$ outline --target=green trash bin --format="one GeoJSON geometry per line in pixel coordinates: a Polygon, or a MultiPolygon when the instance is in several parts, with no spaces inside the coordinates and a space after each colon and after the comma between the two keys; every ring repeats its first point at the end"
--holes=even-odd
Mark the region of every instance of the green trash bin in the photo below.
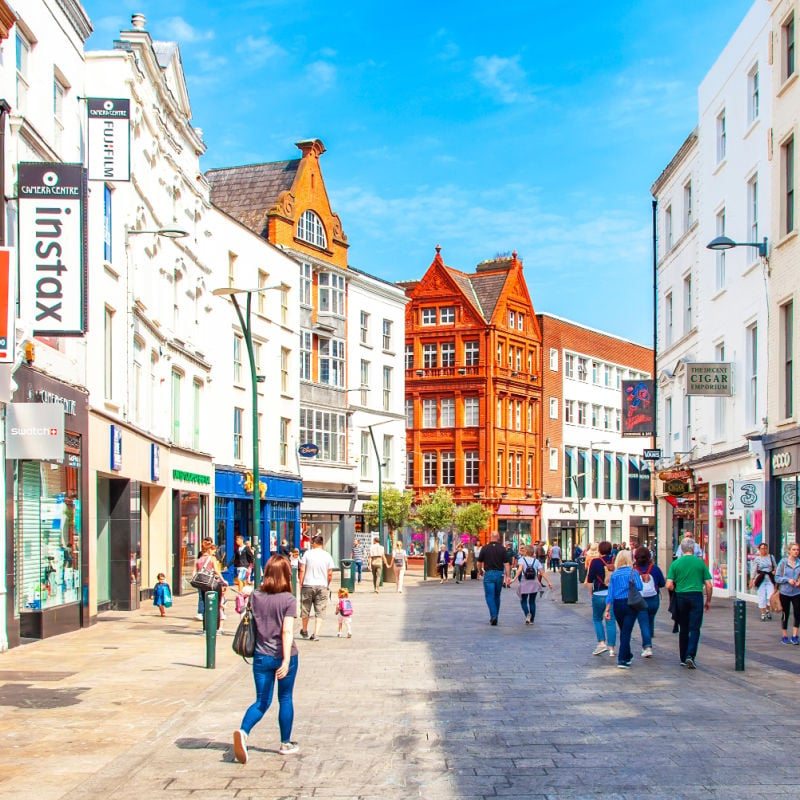
{"type": "Polygon", "coordinates": [[[573,561],[562,562],[560,574],[561,590],[562,603],[578,603],[578,564],[573,561]]]}
{"type": "Polygon", "coordinates": [[[355,590],[355,576],[354,561],[351,559],[341,559],[340,563],[341,571],[340,587],[348,590],[348,592],[352,594],[355,590]]]}

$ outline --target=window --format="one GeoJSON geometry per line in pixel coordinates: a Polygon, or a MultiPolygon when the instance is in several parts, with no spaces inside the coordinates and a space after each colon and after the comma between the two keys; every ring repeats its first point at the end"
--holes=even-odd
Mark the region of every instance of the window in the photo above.
{"type": "Polygon", "coordinates": [[[347,430],[345,414],[300,407],[300,441],[314,443],[319,449],[316,458],[321,461],[344,462],[346,458],[346,434],[347,430]]]}
{"type": "Polygon", "coordinates": [[[300,358],[300,380],[312,381],[312,334],[310,331],[300,330],[300,346],[299,350],[300,358]]]}
{"type": "MultiPolygon", "coordinates": [[[[618,367],[615,370],[615,384],[617,389],[621,389],[621,383],[624,370],[618,367]]],[[[670,293],[670,326],[671,324],[671,302],[672,302],[670,293]]]]}
{"type": "Polygon", "coordinates": [[[586,402],[577,402],[578,414],[578,421],[577,419],[579,425],[587,425],[587,413],[588,407],[586,402]]]}
{"type": "Polygon", "coordinates": [[[612,467],[612,455],[609,453],[605,453],[603,459],[604,468],[603,471],[603,497],[606,499],[611,499],[612,467]]]}
{"type": "Polygon", "coordinates": [[[383,440],[383,461],[382,466],[384,479],[389,479],[391,472],[391,467],[393,451],[393,436],[389,435],[384,435],[383,440]]]}
{"type": "Polygon", "coordinates": [[[509,319],[508,324],[509,328],[514,329],[516,321],[516,316],[514,311],[509,310],[508,315],[509,319]]]}
{"type": "Polygon", "coordinates": [[[289,463],[289,442],[290,420],[286,418],[281,418],[279,424],[279,465],[286,467],[289,463]]]}
{"type": "Polygon", "coordinates": [[[726,117],[724,109],[717,118],[716,123],[716,160],[719,165],[726,157],[726,117]]]}
{"type": "Polygon", "coordinates": [[[428,486],[432,486],[436,485],[438,481],[437,456],[437,452],[425,452],[423,455],[423,485],[428,486]]]}
{"type": "Polygon", "coordinates": [[[443,342],[441,345],[441,367],[455,367],[455,342],[443,342]]]}
{"type": "Polygon", "coordinates": [[[746,424],[754,427],[758,421],[758,398],[757,394],[758,374],[758,332],[757,325],[753,324],[746,329],[746,400],[745,404],[746,424]]]}
{"type": "Polygon", "coordinates": [[[361,344],[369,344],[369,324],[370,314],[364,311],[360,311],[360,340],[361,344]]]}
{"type": "Polygon", "coordinates": [[[603,412],[603,428],[606,430],[611,430],[612,428],[613,409],[609,407],[604,407],[603,412]]]}
{"type": "Polygon", "coordinates": [[[442,468],[441,481],[442,485],[451,486],[455,485],[455,474],[456,470],[455,459],[455,452],[451,451],[443,451],[441,454],[442,468]]]}
{"type": "Polygon", "coordinates": [[[228,276],[229,286],[233,287],[236,283],[236,271],[237,255],[229,250],[228,255],[228,276]]]}
{"type": "Polygon", "coordinates": [[[290,350],[282,346],[281,351],[280,369],[281,367],[281,391],[285,394],[289,392],[289,372],[290,350]]]}
{"type": "Polygon", "coordinates": [[[600,376],[601,371],[601,367],[600,363],[596,361],[592,361],[592,383],[595,385],[600,385],[601,381],[600,376]]]}
{"type": "Polygon", "coordinates": [[[520,332],[524,330],[524,316],[522,312],[517,312],[517,328],[520,332]]]}
{"type": "Polygon", "coordinates": [[[477,451],[464,451],[464,464],[465,470],[464,483],[467,485],[479,485],[479,460],[477,451]]]}
{"type": "Polygon", "coordinates": [[[515,456],[515,462],[514,485],[520,488],[522,481],[522,454],[518,452],[515,456]]]}
{"type": "Polygon", "coordinates": [[[578,368],[577,366],[578,379],[585,382],[587,379],[587,359],[579,357],[578,360],[578,368]]]}
{"type": "Polygon", "coordinates": [[[436,325],[436,308],[422,308],[422,325],[429,326],[436,325]]]}
{"type": "Polygon", "coordinates": [[[414,403],[413,399],[405,399],[405,407],[406,427],[413,430],[414,424],[414,403]]]}
{"type": "Polygon", "coordinates": [[[594,498],[600,498],[600,453],[592,451],[591,454],[591,496],[594,498]]]}
{"type": "Polygon", "coordinates": [[[103,228],[104,244],[104,259],[108,264],[112,263],[113,254],[112,245],[112,190],[108,185],[104,185],[104,224],[103,228]]]}
{"type": "Polygon", "coordinates": [[[502,429],[503,425],[503,404],[502,400],[498,398],[497,400],[496,413],[496,426],[502,429]]]}
{"type": "Polygon", "coordinates": [[[300,302],[302,306],[311,307],[312,303],[312,265],[306,262],[300,263],[300,302]]]}
{"type": "Polygon", "coordinates": [[[688,231],[692,224],[693,220],[693,205],[692,184],[690,180],[683,186],[684,206],[684,232],[688,231]]]}
{"type": "Polygon", "coordinates": [[[423,367],[428,368],[436,368],[438,363],[437,356],[437,344],[423,344],[423,367]]]}
{"type": "Polygon", "coordinates": [[[345,316],[345,281],[344,276],[332,273],[322,272],[318,275],[319,287],[319,309],[320,313],[328,313],[340,316],[345,316]]]}
{"type": "Polygon", "coordinates": [[[200,380],[196,379],[193,382],[193,422],[192,445],[193,449],[200,450],[200,434],[201,422],[202,400],[202,391],[203,385],[200,380]]]}
{"type": "Polygon", "coordinates": [[[511,369],[513,368],[514,349],[510,344],[508,347],[508,368],[511,369]]]}
{"type": "Polygon", "coordinates": [[[754,175],[748,182],[747,187],[747,223],[748,227],[749,241],[754,242],[758,242],[758,176],[754,175]]]}
{"type": "Polygon", "coordinates": [[[573,470],[573,454],[571,449],[565,447],[564,454],[564,497],[571,497],[573,493],[573,482],[572,478],[573,470]]]}
{"type": "Polygon", "coordinates": [[[370,369],[370,362],[362,359],[360,362],[360,398],[361,404],[365,406],[367,403],[367,396],[369,389],[369,385],[370,381],[369,377],[370,369]]]}
{"type": "Polygon", "coordinates": [[[506,426],[508,429],[512,429],[514,424],[514,402],[511,398],[508,401],[508,410],[506,420],[506,426]]]}
{"type": "Polygon", "coordinates": [[[793,136],[781,146],[781,197],[782,201],[781,216],[783,228],[781,232],[784,236],[794,230],[794,141],[793,136]]]}
{"type": "Polygon", "coordinates": [[[502,367],[503,361],[503,344],[498,342],[497,347],[497,365],[502,367]]]}
{"type": "Polygon", "coordinates": [[[134,353],[133,372],[132,376],[133,382],[132,386],[133,418],[135,423],[142,424],[143,420],[142,410],[142,392],[143,388],[142,377],[143,351],[144,347],[142,341],[135,336],[133,340],[134,353]]]}
{"type": "MultiPolygon", "coordinates": [[[[288,324],[289,305],[289,288],[285,286],[281,286],[280,291],[280,318],[281,324],[286,325],[288,324]]],[[[262,293],[258,296],[262,297],[264,293],[262,293]]]]}
{"type": "Polygon", "coordinates": [[[413,344],[405,344],[405,369],[409,370],[413,369],[414,363],[414,349],[413,344]]]}
{"type": "Polygon", "coordinates": [[[500,450],[497,455],[497,459],[496,466],[497,484],[501,486],[504,484],[503,478],[503,470],[504,454],[502,450],[500,450]]]}
{"type": "Polygon", "coordinates": [[[565,377],[570,378],[574,378],[574,367],[575,357],[571,354],[564,354],[564,371],[565,377]]]}
{"type": "Polygon", "coordinates": [[[558,350],[552,347],[549,352],[549,366],[551,371],[558,371],[558,350]]]}
{"type": "MultiPolygon", "coordinates": [[[[718,250],[715,252],[716,260],[716,290],[718,291],[726,287],[726,250],[718,250]]],[[[716,232],[717,236],[725,236],[726,214],[724,207],[716,216],[716,232]]]]}
{"type": "Polygon", "coordinates": [[[638,457],[634,456],[629,456],[628,461],[628,499],[632,501],[641,499],[640,492],[640,470],[638,457]]]}
{"type": "Polygon", "coordinates": [[[781,377],[781,390],[783,418],[789,418],[793,416],[793,302],[790,301],[780,307],[780,347],[783,366],[781,377]]]}
{"type": "Polygon", "coordinates": [[[465,366],[477,366],[479,363],[479,341],[464,341],[464,348],[465,366]]]}
{"type": "Polygon", "coordinates": [[[684,334],[688,334],[693,327],[692,304],[692,282],[691,275],[684,277],[683,284],[684,316],[684,334]]]}
{"type": "Polygon", "coordinates": [[[422,400],[423,408],[423,423],[422,427],[426,429],[437,428],[437,403],[436,399],[427,398],[422,400]]]}
{"type": "Polygon", "coordinates": [[[528,454],[527,463],[526,487],[531,489],[533,481],[533,455],[528,454]]]}
{"type": "Polygon", "coordinates": [[[593,404],[592,407],[592,427],[599,428],[601,420],[602,408],[601,406],[593,404]]]}
{"type": "Polygon", "coordinates": [[[369,477],[369,466],[371,442],[369,431],[361,431],[360,462],[360,473],[362,478],[366,478],[369,477]]]}
{"type": "Polygon", "coordinates": [[[244,341],[242,336],[234,333],[233,344],[233,376],[235,384],[242,384],[242,365],[242,353],[244,341]]]}
{"type": "Polygon", "coordinates": [[[466,397],[464,400],[464,423],[465,427],[479,427],[479,397],[466,397]]]}
{"type": "MultiPolygon", "coordinates": [[[[665,297],[664,307],[665,319],[665,345],[667,346],[671,345],[674,339],[673,326],[673,296],[671,291],[665,297]]],[[[617,388],[619,388],[621,379],[619,368],[617,371],[617,388]]]]}
{"type": "MultiPolygon", "coordinates": [[[[261,291],[257,293],[258,313],[262,315],[266,315],[266,305],[267,299],[266,297],[267,291],[261,291]]],[[[257,285],[259,289],[266,287],[268,283],[269,274],[259,268],[257,278],[257,285]]]]}
{"type": "Polygon", "coordinates": [[[517,348],[515,352],[515,368],[517,372],[521,371],[522,355],[522,348],[517,348]]]}
{"type": "Polygon", "coordinates": [[[243,444],[243,420],[244,410],[235,406],[233,420],[233,459],[240,462],[243,458],[244,451],[243,444]]]}
{"type": "Polygon", "coordinates": [[[564,400],[564,422],[568,424],[573,424],[575,417],[574,418],[575,410],[575,400],[564,400]]]}
{"type": "Polygon", "coordinates": [[[615,476],[615,499],[624,500],[624,468],[625,460],[624,456],[618,454],[615,459],[616,463],[615,476]]]}
{"type": "Polygon", "coordinates": [[[669,397],[665,399],[665,413],[663,442],[664,454],[666,456],[671,456],[672,452],[673,430],[673,409],[672,398],[669,397]]]}
{"type": "Polygon", "coordinates": [[[104,397],[110,400],[113,396],[113,348],[114,344],[113,335],[113,325],[114,311],[106,306],[104,313],[104,397]]]}
{"type": "Polygon", "coordinates": [[[441,307],[439,311],[440,319],[440,324],[455,324],[455,308],[452,306],[448,306],[446,307],[441,307]]]}
{"type": "Polygon", "coordinates": [[[384,365],[383,370],[383,409],[388,411],[391,407],[392,379],[392,368],[384,365]]]}
{"type": "Polygon", "coordinates": [[[513,453],[508,453],[507,470],[507,486],[513,486],[514,455],[513,453]]]}
{"type": "Polygon", "coordinates": [[[753,122],[759,117],[759,74],[758,63],[750,71],[748,75],[748,124],[753,122]]]}
{"type": "Polygon", "coordinates": [[[669,252],[673,245],[673,228],[672,209],[670,205],[665,209],[664,216],[664,236],[665,252],[669,252]]]}
{"type": "Polygon", "coordinates": [[[612,367],[607,364],[604,367],[604,378],[603,382],[605,387],[610,388],[612,385],[612,367]]]}
{"type": "Polygon", "coordinates": [[[549,408],[550,410],[549,415],[551,419],[558,419],[558,408],[559,404],[558,402],[558,398],[550,398],[549,403],[549,408]]]}
{"type": "Polygon", "coordinates": [[[383,319],[382,328],[382,346],[384,351],[390,351],[392,347],[392,321],[387,319],[383,319]]]}
{"type": "Polygon", "coordinates": [[[533,402],[529,401],[527,408],[527,431],[532,433],[533,406],[533,402]]]}
{"type": "Polygon", "coordinates": [[[32,47],[31,43],[17,25],[16,34],[16,57],[17,111],[24,112],[26,108],[27,91],[29,87],[29,63],[32,47]]]}
{"type": "Polygon", "coordinates": [[[549,469],[552,471],[558,471],[558,458],[559,452],[557,448],[552,448],[552,446],[549,450],[549,469]]]}
{"type": "Polygon", "coordinates": [[[408,451],[406,458],[406,486],[413,486],[415,481],[414,470],[415,459],[414,459],[414,451],[408,451]]]}
{"type": "Polygon", "coordinates": [[[313,211],[309,209],[302,214],[298,222],[297,229],[297,238],[308,243],[320,248],[325,248],[327,245],[326,234],[322,223],[319,217],[313,211]]]}
{"type": "Polygon", "coordinates": [[[587,455],[586,450],[578,449],[578,468],[576,476],[577,482],[577,496],[581,498],[586,496],[587,455]]]}
{"type": "Polygon", "coordinates": [[[792,14],[782,26],[782,80],[785,81],[795,73],[795,25],[794,14],[792,14]]]}
{"type": "Polygon", "coordinates": [[[171,383],[172,389],[171,393],[172,407],[172,439],[173,443],[179,444],[181,440],[180,422],[181,418],[181,405],[182,387],[183,375],[177,370],[173,368],[171,376],[171,383]]]}
{"type": "Polygon", "coordinates": [[[337,339],[319,339],[319,379],[320,383],[341,387],[345,386],[345,345],[343,340],[337,339]]]}
{"type": "MultiPolygon", "coordinates": [[[[726,430],[726,419],[727,397],[717,397],[714,401],[715,406],[714,423],[714,433],[716,439],[724,439],[726,430]]],[[[724,362],[725,358],[725,347],[724,342],[715,345],[715,360],[718,362],[724,362]]]]}

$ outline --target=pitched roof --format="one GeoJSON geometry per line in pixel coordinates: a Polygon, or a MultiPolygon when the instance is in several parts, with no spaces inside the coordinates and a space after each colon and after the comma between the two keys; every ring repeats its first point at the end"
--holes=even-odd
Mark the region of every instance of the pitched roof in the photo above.
{"type": "Polygon", "coordinates": [[[266,237],[267,215],[269,211],[275,204],[280,194],[292,187],[301,159],[208,170],[205,175],[211,187],[211,202],[259,235],[266,237]]]}
{"type": "Polygon", "coordinates": [[[472,275],[471,282],[487,322],[492,321],[496,306],[504,287],[509,274],[507,270],[502,271],[472,275]]]}
{"type": "Polygon", "coordinates": [[[164,69],[168,67],[177,49],[177,43],[170,41],[158,41],[154,40],[152,43],[154,53],[160,66],[164,69]]]}

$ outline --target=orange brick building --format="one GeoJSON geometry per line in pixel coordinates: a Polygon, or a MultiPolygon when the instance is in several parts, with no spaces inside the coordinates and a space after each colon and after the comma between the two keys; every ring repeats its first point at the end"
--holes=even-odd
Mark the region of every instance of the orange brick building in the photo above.
{"type": "Polygon", "coordinates": [[[541,333],[517,254],[480,263],[471,275],[445,265],[438,246],[436,256],[421,281],[404,283],[410,302],[406,308],[405,390],[406,406],[407,482],[417,501],[440,485],[449,488],[460,506],[480,500],[492,513],[489,530],[498,529],[506,538],[526,542],[538,538],[541,485],[541,333]]]}

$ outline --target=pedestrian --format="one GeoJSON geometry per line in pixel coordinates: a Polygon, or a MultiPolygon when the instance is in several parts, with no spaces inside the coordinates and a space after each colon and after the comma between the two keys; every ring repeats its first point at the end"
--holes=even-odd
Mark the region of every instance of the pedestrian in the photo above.
{"type": "Polygon", "coordinates": [[[286,558],[290,557],[291,550],[289,547],[287,539],[283,538],[278,549],[278,554],[286,558]]]}
{"type": "Polygon", "coordinates": [[[309,638],[308,629],[310,613],[313,606],[315,617],[314,631],[310,637],[310,641],[319,641],[321,628],[327,605],[334,564],[331,556],[323,547],[323,539],[322,535],[317,534],[312,537],[311,546],[300,560],[298,581],[301,587],[301,637],[309,638]]]}
{"type": "Polygon", "coordinates": [[[166,608],[172,607],[172,596],[171,589],[167,581],[164,573],[158,573],[157,578],[157,582],[153,591],[153,604],[160,610],[160,616],[166,616],[166,608]]]}
{"type": "MultiPolygon", "coordinates": [[[[385,560],[385,551],[380,542],[379,538],[375,536],[369,552],[370,562],[370,569],[372,573],[373,580],[374,592],[378,593],[380,584],[382,577],[382,571],[385,560]]],[[[387,562],[385,566],[390,566],[387,562]]]]}
{"type": "Polygon", "coordinates": [[[654,621],[660,606],[660,589],[665,586],[666,580],[660,568],[652,562],[652,553],[647,547],[639,547],[633,552],[634,568],[640,575],[643,585],[641,593],[647,604],[647,609],[638,612],[637,618],[642,639],[642,649],[641,656],[646,659],[653,656],[654,621]]]}
{"type": "Polygon", "coordinates": [[[450,554],[443,543],[437,556],[437,570],[440,577],[440,584],[444,582],[448,579],[448,566],[450,562],[450,554]]]}
{"type": "Polygon", "coordinates": [[[513,576],[517,567],[517,560],[518,560],[516,551],[515,551],[513,543],[509,541],[504,544],[507,550],[510,562],[511,573],[513,576]]]}
{"type": "Polygon", "coordinates": [[[463,543],[459,543],[457,547],[453,558],[454,574],[455,582],[459,583],[463,581],[465,577],[465,572],[467,561],[467,554],[463,547],[463,543]]]}
{"type": "Polygon", "coordinates": [[[290,566],[292,570],[299,569],[300,553],[299,548],[293,548],[290,555],[290,566]]]}
{"type": "Polygon", "coordinates": [[[573,548],[572,560],[577,562],[583,553],[583,549],[581,548],[580,544],[576,543],[573,548]]]}
{"type": "Polygon", "coordinates": [[[408,557],[401,541],[397,540],[391,555],[391,564],[392,562],[395,577],[396,593],[403,593],[403,581],[408,561],[408,557]]]}
{"type": "Polygon", "coordinates": [[[359,537],[354,537],[351,552],[351,556],[354,562],[355,570],[355,576],[358,583],[361,583],[362,579],[363,564],[364,558],[364,552],[365,548],[358,538],[359,537]]]}
{"type": "Polygon", "coordinates": [[[345,634],[347,639],[352,637],[351,624],[351,618],[353,614],[353,609],[352,602],[349,597],[349,591],[345,588],[340,588],[338,592],[338,600],[335,612],[338,618],[338,627],[337,638],[341,638],[345,634]]]}
{"type": "Polygon", "coordinates": [[[535,558],[534,548],[529,545],[522,548],[523,553],[518,560],[518,567],[515,578],[518,582],[516,591],[520,601],[526,625],[532,625],[535,619],[537,594],[541,591],[544,580],[552,587],[544,572],[544,568],[540,561],[535,558]]]}
{"type": "Polygon", "coordinates": [[[787,556],[783,558],[776,569],[775,578],[779,590],[782,609],[782,643],[798,645],[800,641],[797,636],[800,622],[800,544],[794,542],[789,545],[787,556]],[[794,622],[791,641],[788,636],[788,625],[790,608],[793,612],[794,622]]]}
{"type": "Polygon", "coordinates": [[[492,531],[489,543],[482,547],[478,559],[482,573],[485,598],[490,615],[490,625],[497,627],[501,600],[502,588],[510,584],[510,560],[508,552],[500,542],[500,534],[496,531],[492,531]]]}
{"type": "Polygon", "coordinates": [[[590,587],[592,599],[592,617],[597,640],[597,644],[592,654],[597,656],[607,652],[612,658],[615,654],[616,640],[616,626],[613,605],[609,607],[610,618],[606,619],[606,612],[608,589],[608,583],[614,570],[614,564],[610,555],[612,547],[611,542],[603,541],[596,545],[597,555],[593,557],[588,565],[586,582],[590,587]]]}
{"type": "Polygon", "coordinates": [[[241,592],[242,587],[250,581],[254,562],[254,555],[252,550],[246,542],[241,534],[236,534],[233,553],[234,581],[237,590],[241,592]]]}
{"type": "Polygon", "coordinates": [[[679,630],[679,649],[681,665],[693,670],[696,669],[697,652],[704,611],[709,609],[713,590],[712,579],[707,566],[703,559],[695,555],[695,542],[690,538],[685,538],[680,545],[682,555],[670,565],[667,576],[666,587],[674,591],[675,615],[679,630]]]}
{"type": "Polygon", "coordinates": [[[558,544],[554,544],[551,548],[550,553],[550,564],[552,571],[560,571],[561,557],[561,549],[558,544]]]}
{"type": "Polygon", "coordinates": [[[242,588],[236,599],[235,606],[236,611],[241,617],[244,613],[247,607],[248,602],[253,594],[254,589],[252,583],[247,583],[242,588]]]}
{"type": "Polygon", "coordinates": [[[614,569],[609,582],[606,602],[605,617],[607,621],[611,619],[611,608],[619,629],[619,644],[617,669],[629,669],[633,660],[633,655],[631,649],[631,636],[639,611],[628,604],[629,583],[632,582],[640,592],[643,586],[639,573],[632,569],[632,560],[630,550],[620,550],[615,558],[614,569]]]}
{"type": "Polygon", "coordinates": [[[775,588],[775,573],[777,565],[766,542],[762,542],[759,546],[758,555],[753,561],[750,589],[756,589],[758,605],[761,613],[761,621],[771,620],[772,616],[769,606],[769,599],[775,588]]]}
{"type": "MultiPolygon", "coordinates": [[[[215,592],[218,596],[218,607],[219,611],[217,623],[217,629],[222,631],[222,623],[225,618],[223,603],[224,590],[227,585],[221,573],[220,566],[215,555],[216,547],[211,539],[204,539],[202,545],[201,554],[196,561],[195,568],[196,573],[204,569],[212,570],[219,580],[220,588],[215,592]]],[[[195,619],[203,622],[203,630],[205,630],[205,592],[198,588],[198,608],[195,619]]]]}
{"type": "Polygon", "coordinates": [[[299,746],[290,739],[294,717],[293,692],[298,666],[298,654],[293,635],[297,604],[291,590],[291,576],[289,560],[277,554],[270,557],[265,566],[262,584],[252,595],[251,604],[256,633],[256,647],[252,664],[253,675],[256,691],[256,701],[246,710],[240,728],[233,733],[234,757],[239,763],[246,764],[248,759],[247,741],[253,727],[261,720],[271,704],[276,680],[279,706],[278,719],[280,734],[279,754],[288,755],[298,752],[299,746]]]}

